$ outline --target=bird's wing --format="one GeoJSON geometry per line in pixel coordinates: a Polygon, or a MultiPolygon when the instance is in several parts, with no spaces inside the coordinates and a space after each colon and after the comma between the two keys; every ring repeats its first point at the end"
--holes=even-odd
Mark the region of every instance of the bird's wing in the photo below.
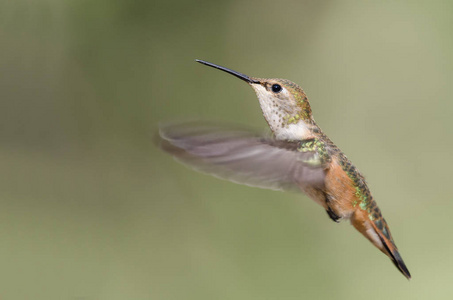
{"type": "Polygon", "coordinates": [[[298,142],[292,142],[278,141],[272,138],[267,138],[236,126],[194,122],[178,123],[164,124],[160,125],[160,145],[162,149],[170,154],[177,160],[199,171],[238,183],[263,188],[277,190],[300,190],[300,186],[308,185],[323,188],[325,173],[321,166],[310,163],[319,155],[315,152],[297,152],[298,142]]]}

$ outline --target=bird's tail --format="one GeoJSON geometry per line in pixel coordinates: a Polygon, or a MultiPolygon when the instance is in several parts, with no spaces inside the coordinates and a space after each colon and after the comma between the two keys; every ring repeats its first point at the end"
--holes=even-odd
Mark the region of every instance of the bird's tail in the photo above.
{"type": "Polygon", "coordinates": [[[380,218],[371,221],[364,210],[363,213],[355,213],[353,218],[351,219],[353,226],[357,229],[366,237],[378,248],[390,258],[394,264],[398,269],[407,279],[411,279],[411,275],[404,262],[394,242],[387,224],[385,220],[381,215],[380,218]]]}
{"type": "Polygon", "coordinates": [[[376,222],[370,222],[378,235],[383,245],[384,249],[380,250],[387,254],[394,264],[406,278],[410,279],[411,275],[404,262],[392,238],[386,221],[382,217],[383,228],[381,231],[378,227],[380,219],[376,222]]]}

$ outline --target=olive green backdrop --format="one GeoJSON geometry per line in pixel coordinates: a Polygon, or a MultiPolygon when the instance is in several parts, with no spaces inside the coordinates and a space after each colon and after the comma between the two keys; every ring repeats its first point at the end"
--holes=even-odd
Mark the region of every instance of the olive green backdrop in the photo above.
{"type": "Polygon", "coordinates": [[[0,299],[251,299],[451,299],[453,292],[452,158],[453,60],[453,2],[447,1],[119,1],[2,0],[0,6],[0,299]],[[194,62],[196,58],[211,61],[253,76],[288,78],[302,85],[309,97],[317,122],[365,175],[414,279],[407,281],[386,258],[346,222],[335,225],[321,208],[302,194],[283,193],[246,187],[203,175],[181,166],[156,148],[153,141],[159,121],[192,117],[245,123],[257,128],[267,127],[252,89],[238,79],[194,62]]]}

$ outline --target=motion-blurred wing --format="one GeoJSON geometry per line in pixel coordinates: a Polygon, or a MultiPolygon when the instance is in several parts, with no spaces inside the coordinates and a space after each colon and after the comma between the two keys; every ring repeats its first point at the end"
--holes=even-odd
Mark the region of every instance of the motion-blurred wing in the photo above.
{"type": "Polygon", "coordinates": [[[224,125],[192,122],[167,124],[160,126],[161,148],[173,156],[179,161],[194,168],[199,171],[238,183],[262,188],[278,190],[300,190],[300,186],[313,185],[320,188],[324,187],[324,168],[306,162],[317,158],[317,154],[313,152],[297,152],[297,142],[278,141],[274,139],[262,137],[246,130],[224,125]]]}

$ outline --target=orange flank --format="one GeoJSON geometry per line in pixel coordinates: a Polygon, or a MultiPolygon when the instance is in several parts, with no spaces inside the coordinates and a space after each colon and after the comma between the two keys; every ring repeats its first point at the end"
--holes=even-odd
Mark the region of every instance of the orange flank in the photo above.
{"type": "Polygon", "coordinates": [[[342,218],[349,218],[355,209],[353,203],[357,202],[357,198],[355,194],[356,191],[353,182],[347,174],[342,168],[339,164],[336,157],[333,157],[326,174],[325,182],[327,194],[329,198],[329,205],[330,207],[336,215],[342,218]]]}

